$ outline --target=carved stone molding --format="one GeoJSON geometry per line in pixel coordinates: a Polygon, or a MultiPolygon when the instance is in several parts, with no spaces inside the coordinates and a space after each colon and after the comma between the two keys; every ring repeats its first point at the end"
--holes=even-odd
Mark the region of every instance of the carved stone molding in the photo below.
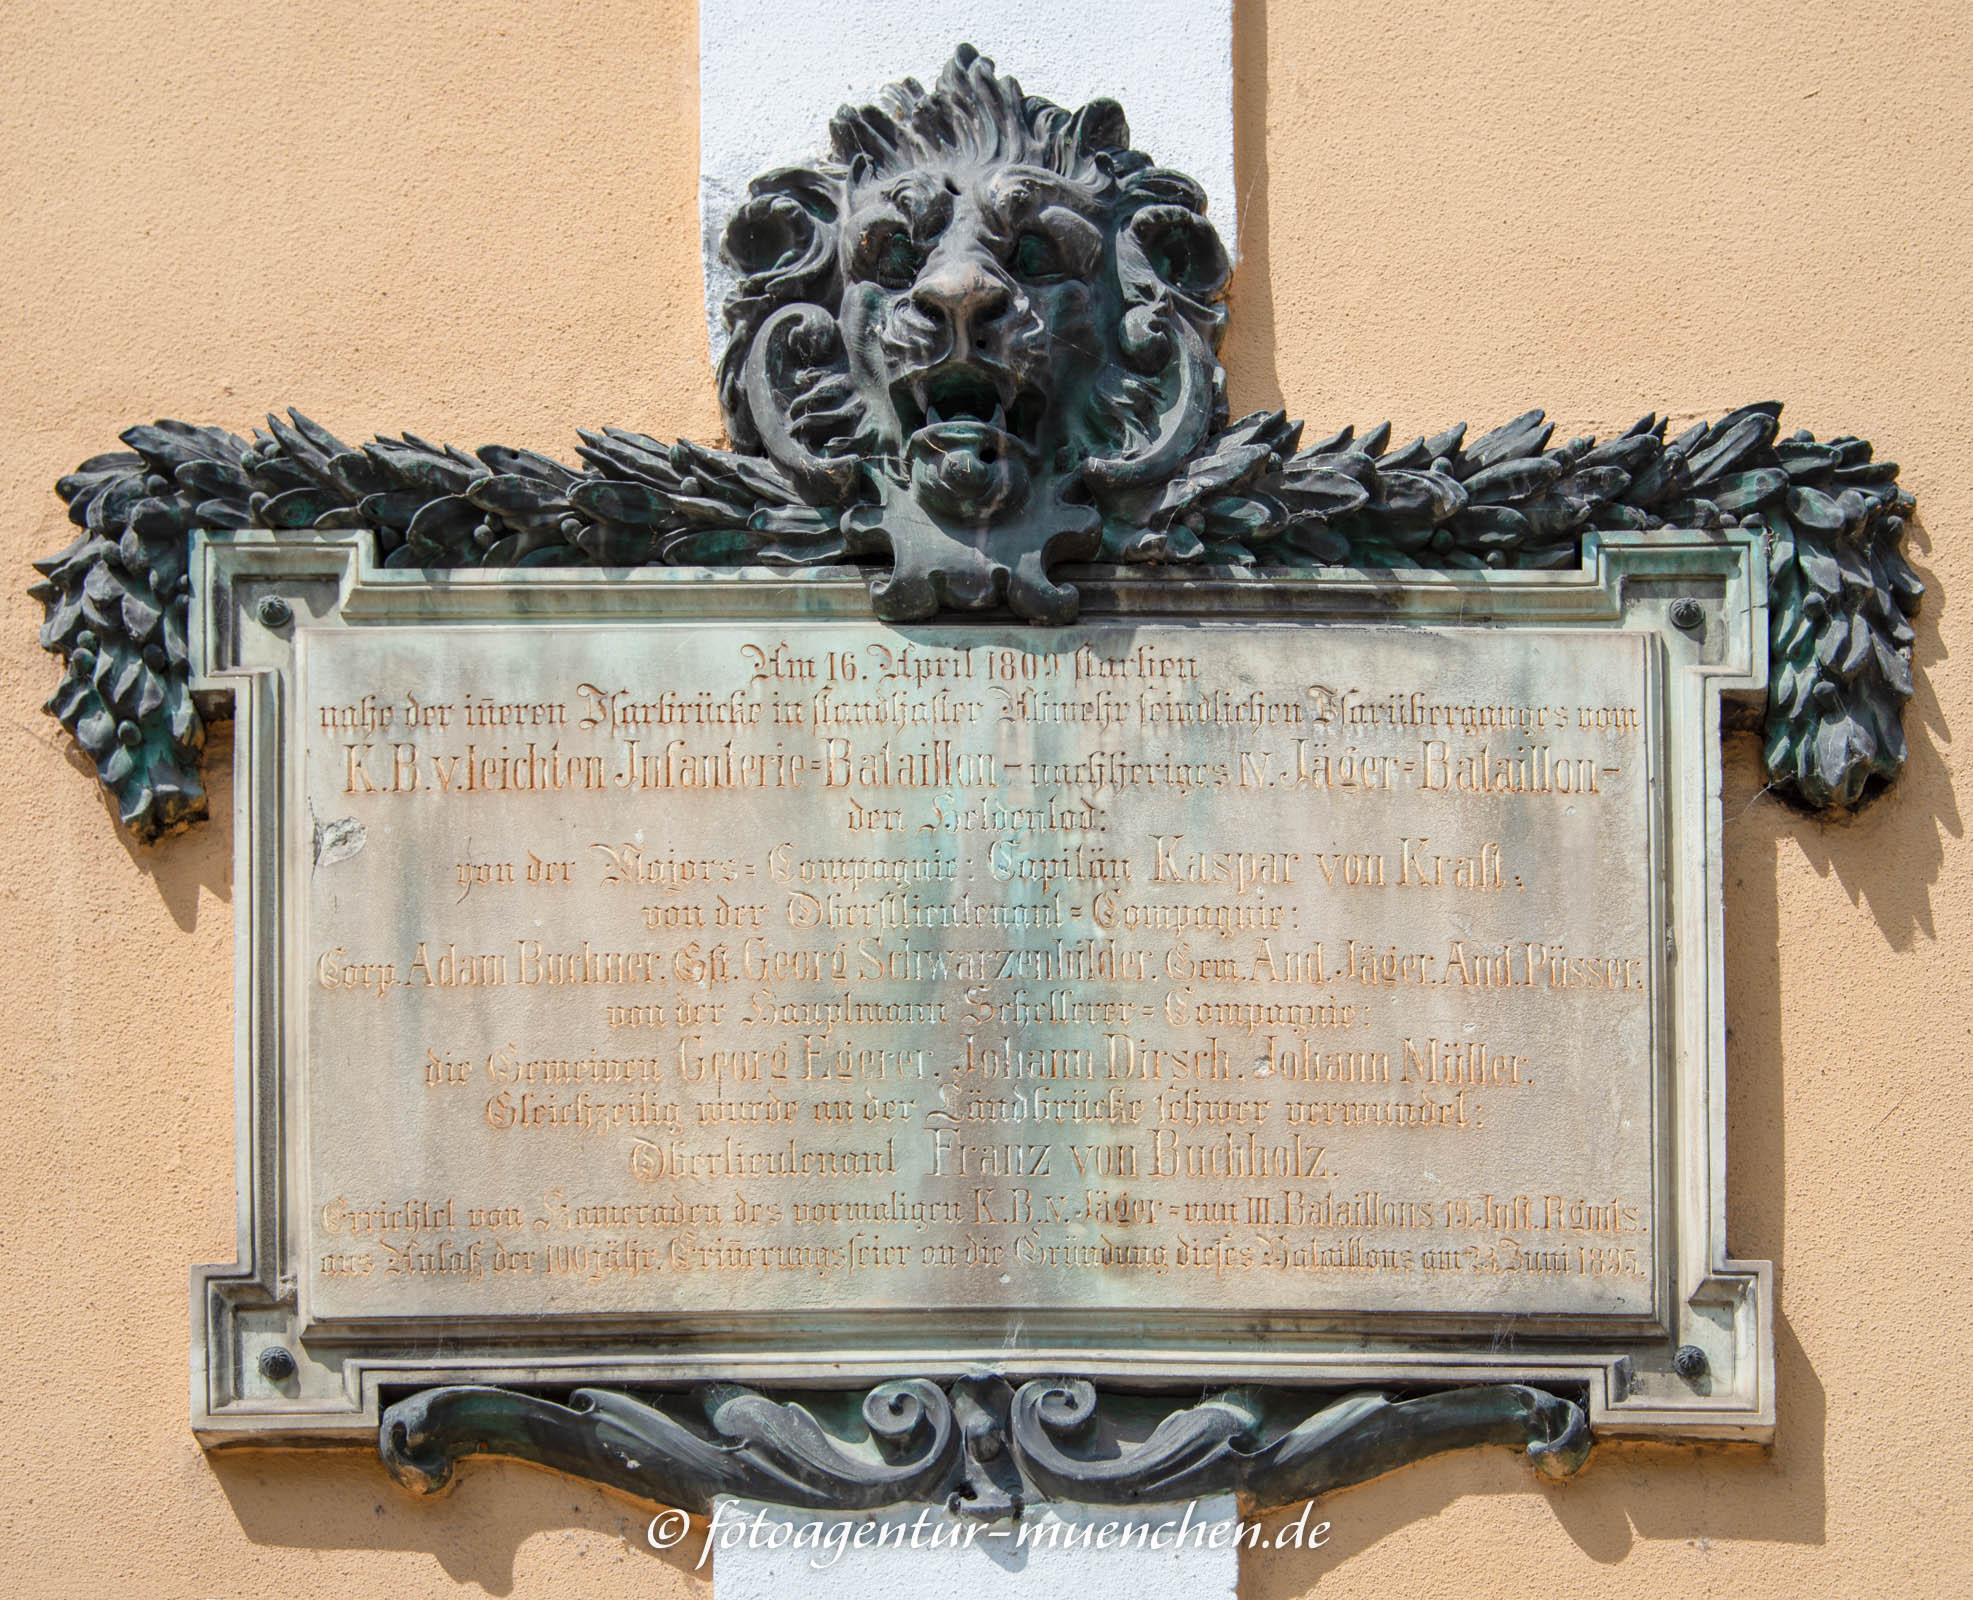
{"type": "Polygon", "coordinates": [[[463,1386],[430,1389],[393,1404],[382,1416],[379,1453],[396,1482],[428,1495],[448,1487],[457,1460],[479,1452],[522,1459],[700,1514],[721,1494],[814,1510],[845,1511],[929,1501],[970,1517],[1004,1517],[1042,1500],[1114,1505],[1177,1502],[1232,1491],[1250,1512],[1299,1503],[1444,1451],[1491,1445],[1520,1449],[1545,1476],[1566,1477],[1582,1466],[1592,1442],[1583,1408],[1541,1389],[1507,1383],[1448,1389],[1407,1398],[1374,1390],[1327,1393],[1235,1388],[1188,1405],[1163,1397],[1107,1392],[1077,1378],[1028,1381],[1017,1388],[996,1376],[977,1376],[946,1383],[907,1378],[848,1395],[815,1393],[785,1400],[733,1385],[705,1385],[682,1396],[580,1388],[560,1402],[502,1388],[463,1386]]]}

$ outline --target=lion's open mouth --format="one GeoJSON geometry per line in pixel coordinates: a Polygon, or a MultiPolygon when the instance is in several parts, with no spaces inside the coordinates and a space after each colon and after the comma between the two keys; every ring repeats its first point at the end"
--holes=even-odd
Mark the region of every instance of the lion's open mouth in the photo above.
{"type": "Polygon", "coordinates": [[[991,447],[995,435],[1005,436],[1035,452],[1046,402],[1042,395],[1021,383],[1007,370],[960,363],[916,374],[894,387],[893,396],[903,433],[908,441],[936,429],[935,437],[964,438],[991,447]]]}

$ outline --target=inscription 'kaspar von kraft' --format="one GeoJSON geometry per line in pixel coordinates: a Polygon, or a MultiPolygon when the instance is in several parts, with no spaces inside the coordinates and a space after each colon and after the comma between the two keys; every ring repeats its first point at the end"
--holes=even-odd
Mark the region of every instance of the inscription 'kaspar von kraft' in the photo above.
{"type": "Polygon", "coordinates": [[[1293,628],[1086,627],[1061,638],[979,629],[907,642],[873,625],[810,633],[676,625],[561,633],[524,657],[493,631],[447,629],[443,654],[403,637],[310,632],[301,645],[308,796],[321,840],[308,892],[309,1302],[315,1318],[487,1312],[650,1313],[844,1306],[1379,1309],[1636,1316],[1652,1309],[1656,1238],[1651,1152],[1654,971],[1648,861],[1628,843],[1650,835],[1651,642],[1636,634],[1495,636],[1325,627],[1319,657],[1293,628]]]}

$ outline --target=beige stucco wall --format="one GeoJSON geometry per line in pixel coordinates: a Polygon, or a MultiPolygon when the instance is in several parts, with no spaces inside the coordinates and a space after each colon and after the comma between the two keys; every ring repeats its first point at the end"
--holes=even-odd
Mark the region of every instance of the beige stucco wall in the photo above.
{"type": "MultiPolygon", "coordinates": [[[[1964,287],[1973,276],[1973,15],[1960,0],[1653,5],[1241,3],[1236,22],[1243,248],[1227,356],[1237,406],[1283,405],[1323,426],[1393,416],[1404,433],[1546,405],[1566,434],[1619,428],[1654,406],[1686,419],[1775,395],[1797,425],[1873,438],[1921,500],[1915,555],[1928,584],[1910,770],[1896,793],[1850,825],[1809,823],[1763,797],[1749,745],[1730,748],[1727,810],[1733,1252],[1779,1263],[1780,1440],[1774,1449],[1603,1448],[1577,1482],[1545,1487],[1505,1451],[1444,1458],[1331,1500],[1326,1551],[1249,1558],[1246,1596],[1943,1595],[1973,1590],[1966,1532],[1973,1205],[1966,1194],[1973,975],[1958,736],[1973,722],[1973,482],[1968,471],[1973,364],[1964,287]]],[[[86,768],[39,706],[57,672],[36,647],[26,564],[70,537],[51,482],[130,423],[165,414],[245,428],[269,405],[296,403],[345,435],[404,428],[470,446],[496,439],[568,455],[577,424],[717,434],[697,295],[695,9],[687,0],[485,3],[38,0],[0,8],[0,606],[0,960],[0,1345],[11,1390],[0,1457],[0,1591],[23,1596],[690,1595],[689,1563],[644,1551],[637,1506],[518,1466],[480,1464],[447,1501],[412,1503],[365,1456],[204,1458],[186,1426],[186,1266],[231,1256],[233,1235],[229,746],[212,748],[214,824],[152,850],[119,837],[86,768]]]]}

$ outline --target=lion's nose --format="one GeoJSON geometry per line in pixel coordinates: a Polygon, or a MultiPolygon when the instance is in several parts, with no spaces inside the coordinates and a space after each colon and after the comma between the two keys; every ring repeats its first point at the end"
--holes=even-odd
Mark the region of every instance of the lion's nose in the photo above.
{"type": "Polygon", "coordinates": [[[1011,302],[1011,286],[988,262],[971,253],[963,255],[934,255],[912,288],[912,301],[919,311],[948,329],[954,342],[954,356],[965,354],[966,347],[977,342],[978,334],[1006,312],[1011,302]]]}

